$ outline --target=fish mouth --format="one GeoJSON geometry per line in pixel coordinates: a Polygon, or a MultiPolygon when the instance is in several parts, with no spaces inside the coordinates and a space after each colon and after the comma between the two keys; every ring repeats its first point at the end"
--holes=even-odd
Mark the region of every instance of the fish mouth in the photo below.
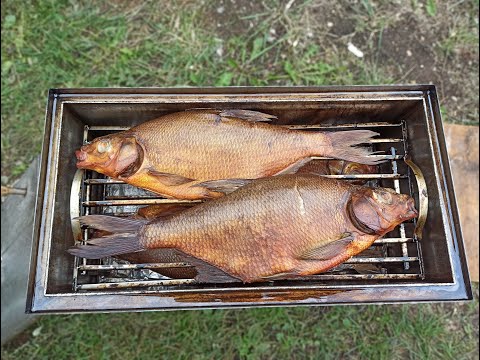
{"type": "Polygon", "coordinates": [[[408,210],[407,215],[409,218],[416,218],[418,215],[419,214],[417,209],[415,208],[415,204],[414,199],[410,198],[407,202],[407,206],[408,210]]]}
{"type": "Polygon", "coordinates": [[[76,164],[77,168],[81,169],[84,168],[89,165],[89,162],[87,161],[88,155],[84,151],[78,150],[74,152],[77,159],[77,163],[76,164]]]}

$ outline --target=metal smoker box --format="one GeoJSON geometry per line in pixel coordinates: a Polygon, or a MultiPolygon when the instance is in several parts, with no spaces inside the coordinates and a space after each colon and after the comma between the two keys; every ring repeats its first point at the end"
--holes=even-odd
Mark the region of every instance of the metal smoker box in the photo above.
{"type": "MultiPolygon", "coordinates": [[[[459,220],[435,87],[431,85],[391,86],[306,87],[154,88],[105,88],[53,89],[49,92],[43,148],[35,217],[35,223],[26,311],[32,313],[157,310],[312,305],[416,302],[466,300],[472,298],[459,220]],[[110,258],[92,261],[73,257],[65,251],[89,233],[71,219],[78,215],[100,213],[123,215],[136,211],[142,205],[167,203],[171,201],[89,171],[77,171],[74,153],[85,141],[133,126],[171,112],[204,107],[257,110],[278,116],[273,125],[313,131],[340,131],[356,128],[373,129],[381,134],[370,145],[378,157],[388,160],[379,167],[378,174],[363,175],[371,184],[393,188],[399,192],[412,194],[422,214],[419,219],[405,223],[375,243],[371,248],[348,261],[344,265],[322,274],[291,280],[281,280],[251,284],[236,282],[199,283],[192,279],[172,279],[159,275],[154,269],[164,267],[192,267],[189,263],[157,264],[120,261],[110,258]],[[422,233],[418,232],[426,215],[422,233]]],[[[346,181],[349,176],[337,175],[346,181]]]]}

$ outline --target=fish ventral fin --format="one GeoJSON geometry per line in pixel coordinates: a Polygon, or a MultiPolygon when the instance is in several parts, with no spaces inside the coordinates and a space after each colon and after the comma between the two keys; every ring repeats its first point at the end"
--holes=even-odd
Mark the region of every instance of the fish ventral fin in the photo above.
{"type": "Polygon", "coordinates": [[[372,137],[379,135],[379,133],[369,130],[349,130],[347,131],[339,131],[322,133],[327,135],[331,143],[331,148],[328,155],[334,158],[369,165],[374,165],[385,162],[387,160],[371,157],[373,154],[367,147],[360,147],[357,145],[367,144],[372,137]]]}
{"type": "Polygon", "coordinates": [[[347,249],[347,248],[354,239],[351,233],[346,233],[344,237],[324,245],[312,248],[301,254],[299,258],[303,260],[318,260],[323,261],[331,259],[347,249]]]}
{"type": "Polygon", "coordinates": [[[184,111],[202,111],[206,113],[216,114],[222,117],[229,118],[234,118],[254,122],[271,122],[272,120],[277,118],[276,116],[256,111],[249,110],[233,109],[223,109],[225,110],[210,108],[191,108],[184,111]]]}
{"type": "Polygon", "coordinates": [[[254,180],[246,179],[227,179],[223,180],[215,180],[207,181],[194,185],[199,187],[203,187],[211,191],[219,192],[227,194],[232,192],[245,185],[249,183],[254,180]]]}
{"type": "Polygon", "coordinates": [[[187,178],[180,175],[161,172],[153,169],[148,169],[148,174],[155,177],[163,184],[169,186],[176,186],[192,182],[194,179],[187,178]]]}

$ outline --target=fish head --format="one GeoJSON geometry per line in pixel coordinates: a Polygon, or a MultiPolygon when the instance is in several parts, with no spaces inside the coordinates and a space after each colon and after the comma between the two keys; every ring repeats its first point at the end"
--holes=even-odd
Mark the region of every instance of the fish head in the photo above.
{"type": "Polygon", "coordinates": [[[356,224],[358,224],[360,229],[372,234],[383,235],[393,230],[396,226],[405,221],[414,218],[418,216],[418,212],[415,208],[415,203],[413,198],[405,194],[400,194],[389,188],[377,188],[361,187],[356,193],[352,195],[352,200],[350,204],[351,209],[350,213],[354,219],[352,221],[356,224]]]}
{"type": "Polygon", "coordinates": [[[77,160],[76,168],[93,170],[111,177],[127,177],[136,172],[143,162],[143,149],[137,142],[134,136],[121,133],[119,134],[113,134],[97,138],[91,142],[83,145],[80,149],[75,152],[77,160]]]}

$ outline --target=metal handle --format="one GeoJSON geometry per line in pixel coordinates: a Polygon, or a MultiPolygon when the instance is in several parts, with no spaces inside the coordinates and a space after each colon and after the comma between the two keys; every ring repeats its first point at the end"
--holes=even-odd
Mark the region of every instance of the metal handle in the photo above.
{"type": "Polygon", "coordinates": [[[27,189],[19,188],[15,188],[7,186],[3,186],[2,184],[1,189],[1,196],[16,195],[21,195],[25,196],[27,192],[27,189]]]}
{"type": "Polygon", "coordinates": [[[425,225],[428,211],[428,198],[427,187],[424,175],[420,169],[411,159],[408,155],[405,155],[404,160],[406,164],[410,167],[413,172],[415,176],[419,193],[419,214],[414,232],[414,236],[418,239],[422,239],[422,233],[424,225],[425,225]]]}
{"type": "Polygon", "coordinates": [[[75,241],[81,241],[83,237],[80,223],[78,219],[77,219],[80,215],[80,209],[79,205],[81,189],[83,178],[84,170],[77,169],[72,182],[70,201],[70,210],[71,222],[72,230],[75,241]]]}

